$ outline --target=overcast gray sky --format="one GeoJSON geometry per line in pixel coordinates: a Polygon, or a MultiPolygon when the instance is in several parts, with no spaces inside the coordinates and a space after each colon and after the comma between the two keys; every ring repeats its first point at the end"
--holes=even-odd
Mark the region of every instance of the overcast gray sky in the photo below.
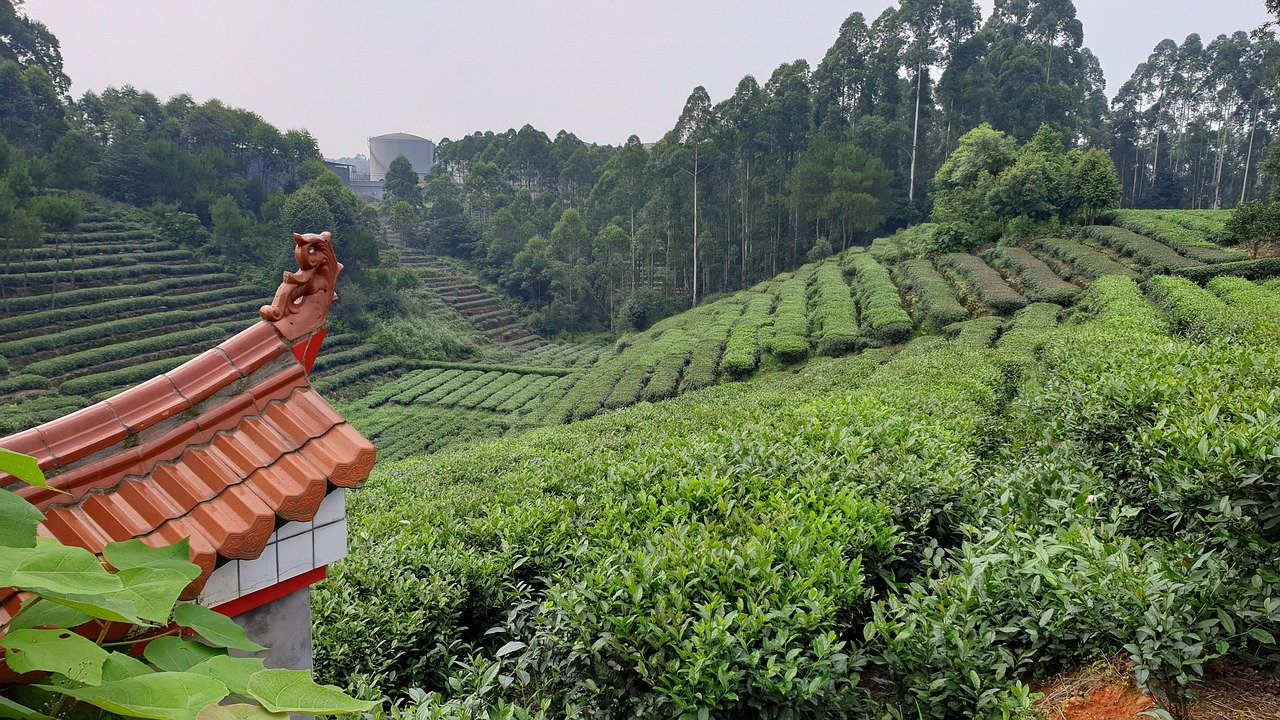
{"type": "MultiPolygon", "coordinates": [[[[199,101],[214,97],[255,112],[279,127],[310,129],[330,158],[365,152],[367,136],[406,131],[436,140],[480,130],[500,131],[530,123],[552,136],[563,127],[589,142],[620,143],[633,133],[650,142],[672,127],[691,88],[704,84],[716,102],[728,96],[744,74],[754,74],[762,84],[779,64],[803,57],[815,66],[834,39],[843,18],[856,9],[873,18],[889,5],[888,0],[642,0],[381,0],[377,2],[344,0],[27,0],[26,12],[47,24],[60,39],[74,95],[128,83],[166,98],[186,91],[199,101]]],[[[1258,26],[1266,17],[1262,0],[1075,0],[1088,44],[1103,61],[1110,96],[1159,40],[1199,32],[1204,38],[1258,26]]],[[[992,2],[980,0],[985,17],[992,2]]]]}

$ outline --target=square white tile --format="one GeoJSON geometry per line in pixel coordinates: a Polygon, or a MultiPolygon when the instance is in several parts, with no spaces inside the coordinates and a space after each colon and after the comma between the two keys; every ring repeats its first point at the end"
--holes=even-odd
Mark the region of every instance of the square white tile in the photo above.
{"type": "Polygon", "coordinates": [[[296,576],[311,570],[315,567],[313,549],[313,540],[310,533],[304,533],[281,540],[276,546],[278,568],[277,573],[278,579],[282,581],[296,576]]]}
{"type": "Polygon", "coordinates": [[[234,600],[240,596],[239,587],[239,561],[232,560],[218,567],[210,576],[198,598],[199,604],[209,607],[220,605],[234,600]]]}
{"type": "Polygon", "coordinates": [[[313,526],[313,522],[301,522],[293,521],[282,525],[277,531],[275,535],[279,539],[285,539],[311,530],[313,526]]]}
{"type": "Polygon", "coordinates": [[[245,560],[239,561],[240,592],[242,596],[278,583],[276,545],[268,545],[260,556],[253,560],[245,560]]]}
{"type": "Polygon", "coordinates": [[[316,567],[328,564],[345,557],[347,549],[347,524],[345,518],[339,522],[318,527],[313,531],[314,545],[314,562],[316,567]]]}
{"type": "Polygon", "coordinates": [[[318,527],[345,519],[345,489],[340,488],[331,492],[325,497],[313,521],[314,526],[318,527]]]}

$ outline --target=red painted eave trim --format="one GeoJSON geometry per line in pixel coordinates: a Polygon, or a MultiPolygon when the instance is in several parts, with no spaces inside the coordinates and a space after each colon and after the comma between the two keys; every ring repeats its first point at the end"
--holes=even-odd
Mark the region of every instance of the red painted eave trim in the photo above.
{"type": "Polygon", "coordinates": [[[213,608],[217,612],[228,617],[235,617],[257,608],[275,601],[318,582],[326,577],[327,566],[322,566],[272,586],[254,592],[213,608]]]}

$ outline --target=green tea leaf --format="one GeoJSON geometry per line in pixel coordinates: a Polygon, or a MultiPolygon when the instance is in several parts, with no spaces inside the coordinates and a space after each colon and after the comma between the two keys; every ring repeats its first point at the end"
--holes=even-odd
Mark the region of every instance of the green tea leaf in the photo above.
{"type": "Polygon", "coordinates": [[[9,490],[0,489],[0,547],[30,548],[36,546],[36,528],[44,518],[43,514],[27,501],[9,490]]]}
{"type": "Polygon", "coordinates": [[[372,701],[362,701],[351,697],[335,686],[315,684],[308,672],[278,669],[267,669],[255,673],[248,681],[248,693],[270,711],[277,712],[289,712],[323,714],[362,712],[371,709],[376,703],[372,701]]]}
{"type": "Polygon", "coordinates": [[[0,447],[0,472],[7,473],[29,485],[45,488],[49,487],[43,473],[34,457],[12,451],[0,447]]]}
{"type": "Polygon", "coordinates": [[[143,652],[143,657],[162,670],[174,672],[186,671],[203,662],[224,653],[218,649],[200,643],[188,641],[172,636],[164,636],[149,642],[143,652]]]}
{"type": "Polygon", "coordinates": [[[1274,645],[1276,641],[1275,637],[1270,633],[1260,628],[1253,628],[1248,631],[1248,635],[1255,640],[1266,645],[1274,645]]]}
{"type": "Polygon", "coordinates": [[[190,555],[189,541],[184,539],[172,545],[161,547],[154,547],[137,538],[126,542],[110,543],[104,549],[103,556],[111,566],[119,571],[143,568],[176,570],[181,573],[190,581],[194,581],[201,573],[200,567],[189,561],[190,555]]]}
{"type": "Polygon", "coordinates": [[[178,606],[175,615],[175,620],[178,625],[194,630],[203,638],[216,645],[228,648],[250,652],[263,650],[266,648],[248,639],[243,630],[229,618],[203,606],[189,603],[178,606]]]}
{"type": "Polygon", "coordinates": [[[93,685],[102,681],[102,667],[109,653],[89,639],[67,630],[22,629],[13,631],[0,640],[0,646],[6,649],[4,660],[13,671],[20,673],[42,671],[62,674],[78,682],[93,685]]]}
{"type": "Polygon", "coordinates": [[[229,694],[225,685],[209,677],[188,673],[154,673],[87,688],[67,688],[51,686],[40,686],[46,690],[62,693],[108,711],[132,717],[148,718],[152,720],[194,720],[203,708],[216,704],[229,694]]]}
{"type": "Polygon", "coordinates": [[[263,660],[256,658],[236,658],[223,655],[219,655],[208,659],[190,668],[189,672],[208,675],[224,683],[234,695],[248,695],[248,684],[251,677],[256,673],[264,669],[263,660]]]}

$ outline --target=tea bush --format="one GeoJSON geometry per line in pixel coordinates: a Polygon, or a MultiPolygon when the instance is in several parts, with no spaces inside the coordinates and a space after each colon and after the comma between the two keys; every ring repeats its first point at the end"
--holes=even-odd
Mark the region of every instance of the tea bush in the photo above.
{"type": "Polygon", "coordinates": [[[1058,304],[1069,304],[1080,294],[1080,288],[1058,276],[1048,265],[1024,248],[1013,246],[1001,246],[992,251],[993,264],[1013,271],[1026,287],[1028,299],[1038,302],[1050,302],[1058,304]]]}
{"type": "Polygon", "coordinates": [[[950,283],[939,273],[927,259],[919,258],[900,263],[897,268],[900,275],[902,288],[914,295],[913,311],[918,321],[928,329],[936,330],[967,318],[970,314],[956,298],[950,283]]]}
{"type": "Polygon", "coordinates": [[[1010,314],[1026,305],[1028,300],[1008,285],[998,272],[990,267],[980,258],[973,255],[958,253],[950,253],[940,256],[939,261],[941,265],[952,268],[962,277],[981,302],[998,314],[1010,314]]]}
{"type": "Polygon", "coordinates": [[[1155,272],[1166,272],[1183,267],[1196,267],[1202,263],[1179,254],[1173,249],[1158,241],[1119,227],[1101,226],[1091,226],[1085,230],[1088,235],[1115,249],[1124,255],[1135,259],[1155,272]]]}
{"type": "Polygon", "coordinates": [[[913,325],[910,316],[902,306],[902,301],[897,288],[893,283],[889,272],[870,255],[862,252],[849,252],[842,262],[856,277],[855,291],[861,308],[860,319],[863,333],[875,339],[885,342],[900,342],[911,336],[913,325]]]}
{"type": "Polygon", "coordinates": [[[1118,275],[1128,277],[1137,277],[1137,273],[1098,251],[1069,239],[1048,239],[1040,241],[1040,245],[1053,255],[1070,264],[1083,275],[1096,280],[1108,275],[1118,275]]]}

